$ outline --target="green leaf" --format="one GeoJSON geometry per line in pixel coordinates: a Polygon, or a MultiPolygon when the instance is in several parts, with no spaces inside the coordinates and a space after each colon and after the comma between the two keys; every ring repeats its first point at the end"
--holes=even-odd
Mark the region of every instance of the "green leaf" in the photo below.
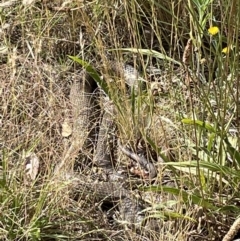
{"type": "MultiPolygon", "coordinates": [[[[165,164],[170,165],[174,167],[185,167],[192,168],[190,167],[199,168],[197,167],[203,168],[203,172],[205,168],[206,169],[216,173],[225,175],[227,177],[231,176],[232,177],[236,177],[240,179],[240,174],[239,172],[234,170],[230,167],[223,166],[219,164],[210,162],[202,161],[192,161],[190,162],[169,162],[165,164]]],[[[179,169],[183,171],[185,170],[181,169],[179,169]]]]}
{"type": "Polygon", "coordinates": [[[214,146],[214,142],[216,137],[215,133],[211,133],[209,137],[208,142],[207,150],[210,151],[212,150],[214,146]]]}
{"type": "Polygon", "coordinates": [[[240,155],[239,151],[236,150],[236,148],[234,148],[227,137],[225,137],[224,140],[225,143],[227,148],[227,152],[228,152],[233,160],[234,162],[236,159],[238,167],[240,167],[240,155]]]}
{"type": "Polygon", "coordinates": [[[223,212],[227,214],[229,214],[231,212],[239,213],[240,212],[240,208],[235,205],[225,205],[219,209],[219,212],[223,212]]]}
{"type": "Polygon", "coordinates": [[[140,188],[141,190],[146,191],[161,192],[165,192],[181,197],[181,199],[183,199],[185,203],[192,203],[196,204],[205,208],[208,208],[212,210],[217,210],[217,207],[213,205],[213,204],[198,196],[193,194],[187,193],[187,192],[177,188],[166,186],[149,186],[151,187],[146,187],[140,188]]]}
{"type": "Polygon", "coordinates": [[[165,219],[184,219],[194,222],[195,222],[197,221],[192,218],[183,214],[177,213],[178,212],[162,211],[155,211],[155,213],[154,214],[150,214],[148,217],[148,218],[165,219]]]}
{"type": "Polygon", "coordinates": [[[167,163],[169,161],[167,157],[163,154],[161,153],[161,149],[157,147],[157,145],[155,143],[150,137],[146,136],[146,138],[151,147],[156,151],[158,155],[162,158],[164,163],[166,162],[167,163]]]}
{"type": "Polygon", "coordinates": [[[195,222],[197,221],[192,218],[183,214],[177,213],[175,212],[163,211],[164,216],[169,218],[173,218],[177,219],[176,218],[189,220],[190,221],[195,222]]]}
{"type": "Polygon", "coordinates": [[[203,170],[200,169],[200,170],[199,174],[201,175],[199,175],[202,188],[206,191],[206,189],[207,187],[205,178],[203,170]]]}
{"type": "Polygon", "coordinates": [[[129,52],[136,53],[140,54],[139,53],[143,55],[151,56],[156,58],[166,60],[170,62],[172,62],[179,65],[180,66],[182,66],[181,62],[175,60],[169,57],[168,56],[158,52],[154,50],[145,49],[129,48],[120,48],[118,49],[110,49],[113,50],[119,50],[129,52]]]}
{"type": "Polygon", "coordinates": [[[184,124],[195,125],[207,130],[211,132],[216,133],[216,129],[211,125],[205,122],[198,120],[189,119],[185,118],[187,119],[182,119],[181,123],[182,122],[184,124]]]}
{"type": "Polygon", "coordinates": [[[91,77],[94,79],[109,97],[111,100],[111,94],[108,87],[107,83],[103,80],[101,79],[97,71],[87,62],[75,56],[68,56],[69,58],[83,66],[91,77]]]}

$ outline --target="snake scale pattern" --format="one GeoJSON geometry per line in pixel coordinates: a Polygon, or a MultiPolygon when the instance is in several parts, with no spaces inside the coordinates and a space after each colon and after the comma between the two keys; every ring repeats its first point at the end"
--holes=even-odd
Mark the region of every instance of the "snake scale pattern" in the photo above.
{"type": "MultiPolygon", "coordinates": [[[[62,161],[55,170],[55,173],[64,168],[69,170],[69,167],[73,166],[75,157],[82,148],[88,137],[92,127],[94,118],[95,108],[94,98],[97,96],[94,93],[94,88],[96,88],[96,83],[88,73],[83,69],[77,79],[75,79],[71,87],[70,96],[70,100],[72,105],[73,119],[73,124],[72,141],[71,145],[65,154],[62,161]]],[[[86,178],[78,176],[76,178],[74,190],[80,195],[90,195],[97,201],[108,201],[117,203],[120,214],[122,220],[128,223],[134,224],[143,222],[144,217],[142,212],[145,208],[142,200],[133,195],[132,192],[122,187],[122,183],[110,181],[101,183],[87,182],[86,178]]],[[[94,156],[93,161],[96,165],[104,168],[108,170],[113,170],[112,166],[111,153],[109,142],[109,137],[110,133],[114,127],[113,112],[114,105],[107,101],[104,109],[98,135],[98,139],[94,156]]],[[[127,85],[135,88],[138,80],[138,73],[132,66],[126,65],[117,65],[112,69],[119,73],[123,70],[122,74],[127,85]]],[[[145,158],[143,162],[145,166],[147,161],[145,158]]],[[[121,147],[120,150],[124,151],[124,147],[121,147]]]]}
{"type": "Polygon", "coordinates": [[[75,179],[74,185],[74,191],[77,197],[84,198],[87,196],[91,199],[94,199],[95,202],[103,202],[112,203],[118,206],[120,217],[119,221],[123,221],[129,223],[127,224],[141,225],[145,217],[143,213],[145,206],[142,200],[136,196],[130,191],[123,187],[122,183],[118,182],[103,182],[99,183],[91,182],[86,182],[87,178],[83,176],[78,175],[75,179]]]}

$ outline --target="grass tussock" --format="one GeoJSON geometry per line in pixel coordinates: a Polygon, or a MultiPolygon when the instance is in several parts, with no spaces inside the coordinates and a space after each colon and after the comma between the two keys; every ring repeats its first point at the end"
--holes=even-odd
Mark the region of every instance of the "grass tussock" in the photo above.
{"type": "MultiPolygon", "coordinates": [[[[0,212],[0,240],[186,240],[220,240],[229,241],[238,236],[238,219],[228,234],[226,233],[239,215],[239,183],[240,177],[239,126],[239,24],[240,9],[237,1],[217,1],[213,0],[169,1],[117,0],[105,1],[5,1],[0,4],[0,129],[0,212]],[[54,167],[62,160],[70,142],[72,120],[71,105],[69,101],[70,87],[82,67],[78,62],[86,63],[97,71],[95,77],[116,108],[115,119],[117,130],[116,134],[123,144],[128,146],[136,152],[140,150],[157,167],[158,175],[152,183],[137,178],[142,197],[149,203],[148,215],[155,220],[153,227],[149,224],[136,231],[126,226],[122,227],[116,224],[111,215],[90,197],[75,197],[72,188],[72,180],[54,180],[53,175],[54,167]],[[129,92],[121,76],[117,76],[111,67],[111,61],[128,63],[140,70],[142,78],[147,79],[145,88],[129,92]],[[28,157],[34,154],[40,163],[37,178],[29,178],[26,168],[28,157]],[[66,129],[63,135],[63,122],[66,129]],[[104,81],[100,78],[100,74],[104,76],[104,81]]],[[[78,155],[76,163],[80,163],[81,172],[89,173],[96,172],[92,161],[96,140],[92,140],[91,147],[85,149],[78,155]]],[[[128,169],[129,160],[119,153],[117,166],[128,169]]]]}

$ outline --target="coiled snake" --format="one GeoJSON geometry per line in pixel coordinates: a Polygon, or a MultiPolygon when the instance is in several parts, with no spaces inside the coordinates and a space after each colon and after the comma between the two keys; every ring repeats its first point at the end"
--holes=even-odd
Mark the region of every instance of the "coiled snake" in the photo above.
{"type": "MultiPolygon", "coordinates": [[[[92,128],[94,118],[95,95],[93,94],[96,84],[93,78],[84,70],[82,70],[79,76],[72,84],[70,94],[70,100],[72,105],[73,119],[73,123],[72,142],[70,147],[64,155],[64,157],[55,170],[57,174],[63,167],[68,168],[72,165],[76,156],[83,146],[92,128]]],[[[94,196],[98,201],[105,200],[118,203],[120,213],[123,220],[129,223],[140,223],[144,218],[144,214],[139,214],[144,208],[142,201],[135,197],[131,192],[124,188],[120,182],[107,182],[99,183],[87,182],[85,177],[78,175],[75,179],[75,188],[79,195],[90,194],[94,196]]],[[[114,121],[112,117],[114,107],[109,101],[106,105],[100,125],[96,150],[94,156],[93,161],[96,165],[101,166],[109,170],[112,166],[110,155],[111,150],[110,150],[108,137],[109,132],[113,129],[114,121]]],[[[121,72],[128,86],[136,88],[140,77],[138,72],[131,65],[124,65],[114,64],[112,69],[119,73],[121,72]]],[[[153,165],[147,161],[144,157],[140,157],[122,146],[119,145],[121,150],[129,157],[140,163],[144,167],[149,169],[149,174],[151,178],[156,175],[156,171],[153,165]]]]}

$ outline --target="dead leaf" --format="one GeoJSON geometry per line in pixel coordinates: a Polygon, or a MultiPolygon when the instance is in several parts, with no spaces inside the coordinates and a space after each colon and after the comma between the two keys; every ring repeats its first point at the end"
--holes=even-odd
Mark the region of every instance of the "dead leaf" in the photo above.
{"type": "Polygon", "coordinates": [[[23,0],[22,3],[24,6],[28,6],[32,4],[35,0],[23,0]]]}
{"type": "Polygon", "coordinates": [[[62,125],[62,136],[65,137],[69,137],[72,133],[72,129],[68,122],[66,121],[64,121],[62,125]]]}
{"type": "Polygon", "coordinates": [[[39,167],[39,159],[35,153],[29,153],[26,158],[26,169],[25,167],[27,177],[30,177],[31,180],[35,180],[36,177],[38,173],[39,167]]]}

